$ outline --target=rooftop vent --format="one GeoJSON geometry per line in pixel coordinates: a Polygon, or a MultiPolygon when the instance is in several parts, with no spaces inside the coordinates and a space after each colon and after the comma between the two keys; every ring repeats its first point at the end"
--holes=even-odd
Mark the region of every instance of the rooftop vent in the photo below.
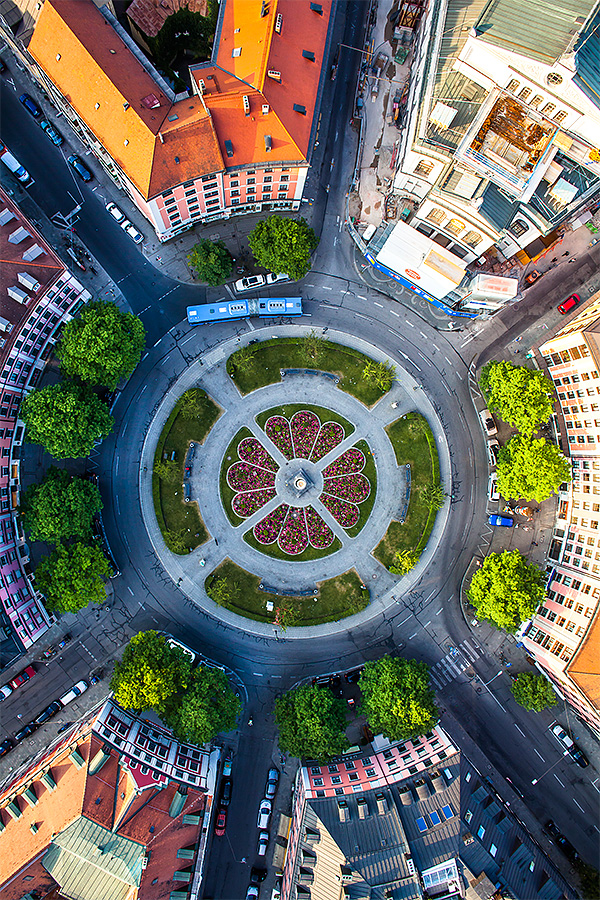
{"type": "Polygon", "coordinates": [[[234,48],[232,51],[232,58],[236,58],[241,56],[242,47],[237,47],[239,48],[234,48]]]}
{"type": "Polygon", "coordinates": [[[306,50],[303,50],[302,53],[303,58],[307,59],[311,61],[315,61],[315,56],[314,52],[306,50]]]}
{"type": "Polygon", "coordinates": [[[180,164],[180,158],[177,156],[174,157],[175,164],[180,164]]]}
{"type": "Polygon", "coordinates": [[[100,103],[98,102],[96,102],[94,106],[94,107],[96,110],[100,108],[100,103]]]}
{"type": "Polygon", "coordinates": [[[366,799],[360,797],[357,802],[358,814],[360,819],[366,819],[369,815],[369,811],[366,799]]]}
{"type": "Polygon", "coordinates": [[[229,158],[233,157],[234,153],[233,145],[231,140],[226,140],[225,143],[225,148],[227,157],[229,158]]]}
{"type": "Polygon", "coordinates": [[[129,109],[130,107],[130,106],[129,102],[124,102],[123,104],[123,108],[125,111],[129,109]]]}
{"type": "Polygon", "coordinates": [[[283,20],[283,16],[280,12],[276,17],[275,24],[274,28],[276,33],[281,33],[283,20]]]}
{"type": "Polygon", "coordinates": [[[7,207],[0,212],[0,226],[3,226],[16,217],[14,215],[7,207]]]}
{"type": "Polygon", "coordinates": [[[25,261],[31,261],[42,255],[46,252],[36,243],[30,247],[23,253],[22,258],[25,261]]]}
{"type": "Polygon", "coordinates": [[[340,822],[344,823],[350,820],[350,813],[347,804],[346,800],[340,799],[338,801],[338,813],[340,822]]]}
{"type": "Polygon", "coordinates": [[[306,115],[306,107],[302,105],[298,104],[294,103],[296,104],[293,104],[293,110],[303,115],[306,115]]]}
{"type": "Polygon", "coordinates": [[[33,293],[40,289],[40,283],[30,274],[26,272],[20,272],[17,277],[20,284],[21,284],[26,288],[33,293]]]}
{"type": "Polygon", "coordinates": [[[150,94],[143,97],[141,101],[142,105],[149,109],[152,109],[160,107],[160,101],[158,97],[154,93],[150,93],[150,94]]]}
{"type": "Polygon", "coordinates": [[[261,7],[261,18],[267,16],[269,12],[269,5],[268,0],[263,0],[261,7]]]}
{"type": "Polygon", "coordinates": [[[310,9],[320,15],[323,15],[323,9],[322,5],[317,3],[311,2],[310,5],[310,9]]]}
{"type": "Polygon", "coordinates": [[[271,135],[266,135],[264,136],[265,148],[265,152],[271,152],[272,148],[272,139],[271,135]]]}
{"type": "Polygon", "coordinates": [[[29,295],[16,286],[10,286],[7,290],[7,294],[13,299],[22,304],[26,303],[30,299],[29,295]]]}
{"type": "Polygon", "coordinates": [[[269,104],[262,104],[262,115],[268,115],[270,110],[270,108],[269,104]]]}
{"type": "Polygon", "coordinates": [[[267,75],[268,73],[268,77],[273,79],[277,81],[281,81],[281,72],[276,70],[268,70],[267,75]]]}
{"type": "Polygon", "coordinates": [[[8,240],[10,243],[17,244],[21,242],[26,238],[32,236],[26,229],[21,226],[9,235],[8,240]]]}
{"type": "Polygon", "coordinates": [[[387,800],[383,793],[379,792],[375,795],[377,805],[378,815],[386,815],[388,808],[387,800]]]}
{"type": "Polygon", "coordinates": [[[250,103],[248,95],[243,95],[243,106],[245,115],[248,116],[250,113],[250,103]]]}
{"type": "Polygon", "coordinates": [[[353,879],[352,870],[350,866],[344,865],[340,865],[341,877],[342,883],[350,883],[353,879]]]}
{"type": "Polygon", "coordinates": [[[129,141],[130,140],[126,139],[124,141],[124,146],[128,146],[129,145],[129,141]]]}

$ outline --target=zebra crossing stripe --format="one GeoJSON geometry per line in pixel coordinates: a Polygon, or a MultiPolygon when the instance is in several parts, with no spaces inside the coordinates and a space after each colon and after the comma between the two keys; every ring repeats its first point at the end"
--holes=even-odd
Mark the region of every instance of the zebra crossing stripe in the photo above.
{"type": "Polygon", "coordinates": [[[467,640],[462,642],[461,647],[471,659],[476,660],[481,654],[479,649],[470,645],[467,640]]]}
{"type": "Polygon", "coordinates": [[[461,674],[461,670],[456,664],[456,663],[449,659],[445,660],[445,664],[448,669],[454,677],[461,674]]]}

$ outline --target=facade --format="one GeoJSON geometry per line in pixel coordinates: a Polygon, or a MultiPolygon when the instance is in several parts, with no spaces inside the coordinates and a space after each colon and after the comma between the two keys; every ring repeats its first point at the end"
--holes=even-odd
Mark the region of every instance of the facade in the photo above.
{"type": "Polygon", "coordinates": [[[267,4],[260,0],[225,0],[220,5],[212,61],[190,67],[192,91],[176,95],[105,5],[100,10],[92,0],[45,0],[28,46],[14,44],[41,85],[118,186],[125,191],[164,241],[197,224],[251,212],[298,210],[318,129],[320,99],[327,71],[335,1],[283,0],[267,4]]]}
{"type": "Polygon", "coordinates": [[[559,493],[559,508],[550,551],[550,560],[556,564],[552,571],[545,601],[524,631],[523,642],[542,670],[585,722],[600,736],[600,354],[600,294],[596,294],[572,320],[539,348],[549,375],[555,383],[561,412],[562,449],[572,460],[572,481],[559,493]]]}
{"type": "Polygon", "coordinates": [[[109,699],[7,779],[0,789],[0,851],[3,860],[0,893],[8,900],[51,893],[82,900],[148,900],[193,898],[199,895],[219,751],[209,752],[201,748],[178,743],[162,726],[131,716],[109,699]]]}
{"type": "Polygon", "coordinates": [[[4,666],[33,644],[48,629],[49,619],[33,579],[23,530],[17,516],[20,499],[20,459],[25,424],[19,420],[19,406],[24,394],[37,384],[62,326],[91,295],[69,271],[6,193],[0,189],[0,247],[2,262],[0,269],[0,451],[1,457],[0,480],[0,647],[4,666]]]}
{"type": "MultiPolygon", "coordinates": [[[[419,758],[419,772],[380,772],[377,781],[345,782],[333,794],[314,791],[311,765],[299,770],[282,877],[281,900],[301,900],[308,897],[363,898],[401,897],[405,900],[422,900],[424,896],[448,900],[500,900],[515,897],[533,897],[557,900],[576,896],[490,783],[451,742],[438,725],[431,734],[407,743],[426,750],[427,754],[419,758]],[[431,747],[434,740],[446,749],[431,747]]],[[[348,754],[334,762],[341,768],[359,762],[359,754],[348,754]]],[[[372,757],[380,756],[374,747],[372,757]]]]}
{"type": "MultiPolygon", "coordinates": [[[[560,226],[584,212],[598,192],[600,175],[598,136],[600,132],[600,94],[597,75],[600,46],[595,28],[600,12],[595,0],[570,0],[559,8],[549,0],[536,4],[534,13],[526,0],[463,4],[457,0],[429,4],[421,21],[406,99],[394,191],[413,206],[408,226],[455,256],[455,266],[474,264],[483,257],[501,271],[506,260],[515,258],[525,263],[539,255],[556,240],[560,226]]],[[[451,297],[448,305],[456,310],[494,309],[498,306],[478,302],[468,295],[451,297]]]]}

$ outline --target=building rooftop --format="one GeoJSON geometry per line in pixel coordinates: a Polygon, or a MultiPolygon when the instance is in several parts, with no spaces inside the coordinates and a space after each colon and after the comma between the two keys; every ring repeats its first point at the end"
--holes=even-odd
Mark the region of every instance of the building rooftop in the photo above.
{"type": "Polygon", "coordinates": [[[586,696],[592,705],[600,711],[600,607],[598,607],[583,638],[579,647],[566,668],[566,672],[577,686],[586,696]]]}
{"type": "Polygon", "coordinates": [[[163,26],[169,16],[181,9],[186,7],[192,11],[206,16],[208,11],[208,0],[133,0],[126,9],[127,15],[138,29],[147,36],[152,37],[156,36],[163,26]]]}

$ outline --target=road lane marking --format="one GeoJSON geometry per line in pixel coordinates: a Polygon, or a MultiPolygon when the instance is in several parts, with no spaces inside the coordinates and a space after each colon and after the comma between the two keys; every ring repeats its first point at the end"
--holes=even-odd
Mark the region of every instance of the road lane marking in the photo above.
{"type": "Polygon", "coordinates": [[[117,456],[115,468],[115,475],[119,474],[118,473],[119,463],[119,457],[117,456]]]}
{"type": "Polygon", "coordinates": [[[419,632],[416,632],[410,636],[409,637],[408,639],[410,640],[414,638],[417,634],[419,632]]]}
{"type": "Polygon", "coordinates": [[[514,723],[514,724],[517,729],[522,735],[524,737],[526,737],[525,733],[522,730],[517,723],[514,723]]]}
{"type": "Polygon", "coordinates": [[[120,515],[120,507],[119,498],[117,495],[116,500],[116,506],[118,514],[120,515]]]}
{"type": "Polygon", "coordinates": [[[565,786],[564,784],[556,774],[557,773],[553,773],[556,779],[563,788],[565,788],[565,786]]]}
{"type": "Polygon", "coordinates": [[[427,335],[421,331],[419,332],[421,336],[425,339],[427,339],[427,335]]]}
{"type": "Polygon", "coordinates": [[[431,620],[430,620],[422,626],[425,628],[427,628],[430,624],[431,626],[431,620]]]}
{"type": "Polygon", "coordinates": [[[408,621],[412,616],[413,615],[412,613],[404,619],[399,623],[397,624],[401,625],[408,621]]]}
{"type": "Polygon", "coordinates": [[[128,590],[132,596],[134,596],[134,592],[131,588],[131,587],[128,586],[128,590]]]}
{"type": "Polygon", "coordinates": [[[394,310],[390,310],[390,313],[396,317],[399,317],[399,313],[395,312],[394,310]]]}
{"type": "Polygon", "coordinates": [[[331,291],[332,289],[332,288],[327,286],[323,286],[322,289],[323,290],[327,290],[331,291]]]}
{"type": "Polygon", "coordinates": [[[435,614],[436,616],[441,614],[443,612],[443,608],[442,606],[435,614]]]}
{"type": "Polygon", "coordinates": [[[376,306],[380,308],[383,308],[383,304],[381,304],[375,301],[374,304],[376,306]]]}
{"type": "Polygon", "coordinates": [[[413,323],[408,320],[407,319],[406,324],[413,328],[415,327],[413,323]]]}
{"type": "Polygon", "coordinates": [[[129,551],[131,550],[128,539],[126,534],[123,534],[123,539],[129,551]]]}
{"type": "Polygon", "coordinates": [[[364,319],[368,319],[368,317],[364,315],[359,313],[355,313],[355,316],[364,319]]]}
{"type": "Polygon", "coordinates": [[[578,802],[575,798],[572,798],[574,803],[575,803],[582,812],[585,813],[585,811],[578,802]]]}
{"type": "Polygon", "coordinates": [[[254,672],[252,674],[258,677],[264,677],[264,673],[254,672]]]}
{"type": "Polygon", "coordinates": [[[362,295],[357,295],[357,298],[362,300],[365,301],[367,300],[367,297],[362,295]]]}
{"type": "Polygon", "coordinates": [[[543,762],[545,762],[545,760],[544,758],[535,747],[534,750],[534,751],[543,762]]]}

